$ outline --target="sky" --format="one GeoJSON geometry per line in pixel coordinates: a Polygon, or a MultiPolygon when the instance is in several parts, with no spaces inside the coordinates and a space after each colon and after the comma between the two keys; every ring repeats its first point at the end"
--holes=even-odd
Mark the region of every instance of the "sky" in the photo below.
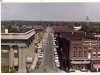
{"type": "Polygon", "coordinates": [[[70,3],[66,2],[67,3],[63,2],[65,3],[1,3],[1,20],[20,20],[35,21],[86,21],[86,16],[89,16],[89,21],[98,22],[100,22],[100,2],[74,2],[72,3],[71,1],[70,3]]]}

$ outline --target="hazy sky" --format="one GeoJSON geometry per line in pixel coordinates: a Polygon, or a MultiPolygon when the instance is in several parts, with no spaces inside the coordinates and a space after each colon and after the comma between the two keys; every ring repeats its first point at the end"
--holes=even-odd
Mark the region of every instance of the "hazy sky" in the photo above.
{"type": "Polygon", "coordinates": [[[96,3],[98,2],[85,3],[81,2],[82,3],[70,3],[66,2],[68,3],[1,3],[1,20],[29,20],[34,21],[38,20],[47,21],[86,21],[86,16],[89,16],[89,20],[92,21],[100,22],[100,2],[96,3]]]}

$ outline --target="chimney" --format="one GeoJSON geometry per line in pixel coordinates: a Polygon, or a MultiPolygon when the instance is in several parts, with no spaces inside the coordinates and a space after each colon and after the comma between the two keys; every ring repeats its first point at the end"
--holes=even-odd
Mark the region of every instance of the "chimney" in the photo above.
{"type": "Polygon", "coordinates": [[[85,34],[86,36],[86,31],[85,34]]]}
{"type": "Polygon", "coordinates": [[[73,32],[72,33],[73,35],[73,32]]]}
{"type": "Polygon", "coordinates": [[[8,33],[8,29],[5,29],[5,33],[8,33]]]}

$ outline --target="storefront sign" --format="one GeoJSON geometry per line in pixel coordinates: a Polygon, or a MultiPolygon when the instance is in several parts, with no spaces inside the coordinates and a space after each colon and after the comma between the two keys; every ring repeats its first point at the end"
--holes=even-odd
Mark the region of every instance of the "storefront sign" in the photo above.
{"type": "Polygon", "coordinates": [[[89,61],[73,61],[70,63],[77,64],[87,64],[91,62],[89,61]]]}

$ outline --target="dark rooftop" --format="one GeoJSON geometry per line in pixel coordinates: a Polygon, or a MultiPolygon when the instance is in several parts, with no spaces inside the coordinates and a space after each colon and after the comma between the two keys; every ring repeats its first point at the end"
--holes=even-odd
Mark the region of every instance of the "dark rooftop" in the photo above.
{"type": "Polygon", "coordinates": [[[66,26],[56,26],[58,27],[53,27],[53,29],[56,33],[58,31],[63,32],[61,31],[68,32],[74,32],[74,29],[65,27],[66,26]]]}

